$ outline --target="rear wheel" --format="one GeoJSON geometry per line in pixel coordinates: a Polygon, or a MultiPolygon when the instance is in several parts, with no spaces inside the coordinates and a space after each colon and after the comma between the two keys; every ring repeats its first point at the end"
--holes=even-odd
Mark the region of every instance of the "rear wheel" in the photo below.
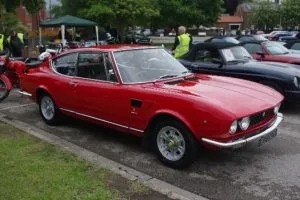
{"type": "Polygon", "coordinates": [[[2,79],[0,77],[0,101],[2,101],[7,98],[10,92],[10,91],[7,86],[6,82],[2,79]]]}
{"type": "Polygon", "coordinates": [[[54,101],[51,96],[46,93],[45,93],[43,94],[42,94],[39,100],[39,107],[40,113],[43,119],[47,124],[52,125],[57,124],[60,118],[60,116],[59,111],[54,101]]]}
{"type": "Polygon", "coordinates": [[[153,139],[153,145],[160,160],[165,164],[173,168],[183,168],[188,166],[193,163],[196,158],[198,147],[197,149],[198,144],[191,133],[186,126],[176,120],[170,119],[156,125],[153,131],[154,136],[153,139]]]}

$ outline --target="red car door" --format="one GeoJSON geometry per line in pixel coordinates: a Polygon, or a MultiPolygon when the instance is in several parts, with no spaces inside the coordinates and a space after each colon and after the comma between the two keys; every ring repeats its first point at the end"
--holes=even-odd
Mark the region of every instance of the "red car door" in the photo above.
{"type": "Polygon", "coordinates": [[[73,100],[73,94],[74,82],[73,80],[75,75],[78,53],[71,53],[69,54],[63,55],[52,60],[51,66],[49,66],[53,68],[54,73],[48,74],[46,79],[41,78],[43,82],[47,83],[47,86],[49,89],[50,94],[54,99],[58,107],[64,109],[73,109],[75,105],[75,103],[73,100]]]}
{"type": "Polygon", "coordinates": [[[126,90],[118,81],[111,63],[108,59],[108,53],[96,52],[85,52],[78,55],[77,75],[74,81],[76,84],[73,91],[73,95],[76,105],[74,111],[86,117],[111,124],[123,128],[127,128],[129,119],[129,100],[126,99],[126,90]]]}

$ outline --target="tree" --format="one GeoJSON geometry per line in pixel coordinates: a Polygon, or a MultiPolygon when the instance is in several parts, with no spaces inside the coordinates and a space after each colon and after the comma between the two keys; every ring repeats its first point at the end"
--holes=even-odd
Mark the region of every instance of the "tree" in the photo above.
{"type": "Polygon", "coordinates": [[[104,25],[112,25],[116,27],[118,32],[121,36],[121,39],[123,39],[124,34],[128,26],[137,25],[144,25],[148,23],[151,18],[159,15],[159,11],[156,7],[151,0],[104,0],[100,1],[96,0],[92,0],[88,6],[89,7],[85,9],[81,12],[88,17],[104,25]]]}
{"type": "Polygon", "coordinates": [[[298,0],[284,0],[281,5],[281,9],[282,23],[284,27],[289,28],[287,27],[293,28],[298,25],[300,24],[300,1],[298,0]]]}
{"type": "Polygon", "coordinates": [[[258,5],[256,9],[255,7],[253,18],[253,20],[256,26],[260,29],[265,29],[267,30],[272,29],[277,25],[279,24],[280,20],[280,11],[279,7],[268,0],[264,0],[257,3],[258,5]]]}
{"type": "Polygon", "coordinates": [[[24,0],[20,2],[22,3],[22,5],[26,7],[26,9],[30,15],[34,15],[34,14],[38,13],[39,10],[43,7],[45,3],[44,0],[24,0]]]}

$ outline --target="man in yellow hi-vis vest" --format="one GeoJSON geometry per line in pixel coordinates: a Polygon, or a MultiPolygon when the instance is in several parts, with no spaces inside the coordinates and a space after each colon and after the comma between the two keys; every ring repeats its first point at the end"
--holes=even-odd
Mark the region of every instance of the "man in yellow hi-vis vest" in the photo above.
{"type": "Polygon", "coordinates": [[[4,49],[4,35],[2,34],[0,34],[0,51],[3,51],[4,49]]]}
{"type": "Polygon", "coordinates": [[[192,41],[192,37],[188,34],[186,32],[186,28],[184,26],[180,26],[178,29],[178,35],[175,39],[174,45],[172,50],[175,54],[175,58],[178,58],[182,56],[188,52],[190,48],[192,41]]]}
{"type": "Polygon", "coordinates": [[[14,57],[22,57],[22,51],[24,47],[24,35],[21,33],[17,33],[16,31],[12,31],[11,37],[10,35],[7,39],[7,40],[9,47],[11,56],[14,57]]]}

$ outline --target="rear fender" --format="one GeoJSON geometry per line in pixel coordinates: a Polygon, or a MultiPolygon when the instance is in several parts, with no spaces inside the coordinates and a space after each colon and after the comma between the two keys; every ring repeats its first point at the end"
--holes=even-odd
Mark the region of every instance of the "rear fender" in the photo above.
{"type": "Polygon", "coordinates": [[[2,79],[4,81],[6,85],[8,90],[11,90],[13,87],[13,81],[10,79],[9,78],[6,74],[2,74],[0,75],[0,79],[2,79]]]}

